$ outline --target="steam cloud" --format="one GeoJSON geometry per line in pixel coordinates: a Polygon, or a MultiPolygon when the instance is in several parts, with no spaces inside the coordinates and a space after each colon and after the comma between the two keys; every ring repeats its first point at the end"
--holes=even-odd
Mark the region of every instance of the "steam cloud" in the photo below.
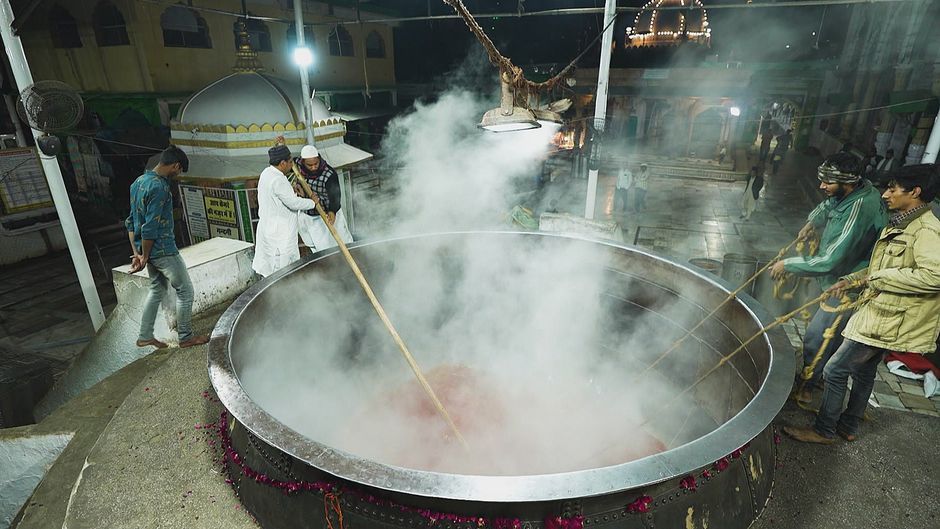
{"type": "MultiPolygon", "coordinates": [[[[449,472],[484,474],[537,474],[616,464],[678,444],[715,427],[715,423],[691,414],[689,406],[674,406],[675,417],[659,417],[648,434],[638,429],[648,405],[667,401],[677,390],[654,371],[640,380],[630,376],[665,349],[678,332],[659,316],[632,308],[609,289],[608,254],[592,244],[560,245],[554,240],[519,243],[514,237],[470,237],[455,245],[452,236],[423,238],[419,251],[406,251],[393,244],[380,254],[365,246],[355,251],[382,304],[470,443],[469,455],[457,443],[444,441],[449,431],[430,404],[338,254],[327,259],[314,270],[285,277],[255,301],[267,316],[260,332],[235,337],[254,353],[236,365],[240,381],[254,400],[284,424],[323,444],[389,464],[449,472]],[[620,311],[634,311],[625,320],[620,311]]],[[[554,130],[548,127],[525,132],[494,134],[478,131],[476,121],[498,102],[458,87],[391,123],[383,150],[397,191],[391,200],[367,206],[386,236],[506,227],[505,214],[516,201],[516,191],[538,171],[554,130]]],[[[672,320],[684,323],[694,318],[678,305],[658,307],[672,320]]],[[[693,374],[703,354],[693,355],[695,362],[672,364],[693,374]]]]}

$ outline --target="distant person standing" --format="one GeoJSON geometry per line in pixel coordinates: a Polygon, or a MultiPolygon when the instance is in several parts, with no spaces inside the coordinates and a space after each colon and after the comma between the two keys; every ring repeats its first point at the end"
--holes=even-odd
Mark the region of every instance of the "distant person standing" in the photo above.
{"type": "Polygon", "coordinates": [[[258,208],[259,222],[257,227],[255,251],[252,267],[259,275],[266,277],[300,259],[298,240],[298,212],[315,209],[315,203],[310,199],[297,196],[286,175],[291,168],[291,154],[287,145],[279,144],[268,150],[269,166],[261,172],[258,184],[258,208]]]}
{"type": "Polygon", "coordinates": [[[618,200],[621,204],[621,213],[626,214],[629,210],[628,202],[629,196],[629,191],[634,182],[633,174],[625,163],[621,166],[616,183],[615,196],[615,207],[618,200]]]}
{"type": "Polygon", "coordinates": [[[777,137],[777,143],[773,151],[772,158],[772,174],[777,175],[779,168],[783,161],[787,152],[791,146],[792,140],[792,132],[789,128],[785,133],[777,137]]]}
{"type": "Polygon", "coordinates": [[[897,162],[894,156],[894,149],[890,148],[886,151],[885,156],[879,161],[875,165],[872,177],[872,180],[877,184],[884,184],[888,174],[892,171],[897,168],[897,162]]]}
{"type": "Polygon", "coordinates": [[[764,185],[764,178],[760,171],[758,166],[753,166],[750,171],[742,197],[742,213],[740,218],[745,221],[749,220],[756,207],[757,200],[760,198],[760,193],[764,185]]]}
{"type": "Polygon", "coordinates": [[[638,214],[645,208],[647,191],[648,190],[650,175],[649,167],[646,163],[642,163],[638,172],[634,177],[633,185],[634,189],[634,202],[635,210],[638,214]]]}
{"type": "Polygon", "coordinates": [[[184,348],[207,343],[210,337],[203,335],[194,335],[191,324],[194,289],[185,263],[181,257],[175,242],[172,197],[169,181],[188,170],[188,157],[181,149],[172,145],[160,153],[159,162],[154,169],[146,171],[130,185],[130,214],[124,223],[133,252],[130,272],[135,273],[146,268],[150,279],[149,293],[144,305],[137,342],[138,347],[153,346],[164,349],[168,345],[154,337],[154,326],[159,306],[170,285],[176,292],[177,302],[176,313],[179,347],[184,348]]]}
{"type": "Polygon", "coordinates": [[[768,114],[765,118],[761,132],[761,138],[759,154],[759,162],[765,162],[770,152],[771,143],[774,137],[772,129],[773,129],[773,124],[772,119],[768,114]]]}

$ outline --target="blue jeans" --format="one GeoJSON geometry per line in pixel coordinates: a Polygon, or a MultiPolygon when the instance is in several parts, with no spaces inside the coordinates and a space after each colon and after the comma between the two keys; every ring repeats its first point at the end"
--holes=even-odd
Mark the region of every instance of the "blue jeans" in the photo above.
{"type": "Polygon", "coordinates": [[[148,273],[151,279],[149,294],[145,303],[140,326],[139,340],[148,340],[153,339],[154,325],[159,306],[166,293],[168,285],[176,291],[177,301],[177,329],[180,342],[185,341],[193,337],[191,321],[194,296],[194,290],[185,264],[180,255],[176,254],[169,256],[153,257],[149,259],[147,266],[148,273]]]}
{"type": "Polygon", "coordinates": [[[824,371],[825,387],[821,405],[814,424],[816,432],[826,437],[835,437],[837,432],[854,435],[858,433],[858,429],[873,389],[877,368],[887,351],[884,349],[845,339],[842,344],[827,364],[824,371]],[[853,382],[848,403],[844,411],[842,409],[848,379],[851,375],[853,382]]]}
{"type": "MultiPolygon", "coordinates": [[[[835,321],[839,313],[825,311],[821,309],[817,309],[806,329],[803,340],[803,355],[804,367],[810,364],[819,350],[824,340],[824,333],[835,321]]],[[[812,376],[806,383],[807,388],[818,386],[824,367],[828,364],[829,360],[842,343],[842,333],[852,315],[852,311],[843,312],[842,319],[821,358],[815,368],[812,376]]],[[[836,301],[831,299],[825,302],[830,306],[836,301]]]]}

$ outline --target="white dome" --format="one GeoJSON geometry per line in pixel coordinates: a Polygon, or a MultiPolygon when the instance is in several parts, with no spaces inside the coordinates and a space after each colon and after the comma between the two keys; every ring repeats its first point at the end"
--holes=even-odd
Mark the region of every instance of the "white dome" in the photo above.
{"type": "MultiPolygon", "coordinates": [[[[302,122],[300,84],[254,72],[237,72],[217,80],[196,93],[180,108],[177,119],[180,123],[222,125],[281,124],[302,122]]],[[[314,99],[314,120],[325,120],[333,117],[320,100],[314,99]]]]}
{"type": "Polygon", "coordinates": [[[313,98],[311,106],[312,117],[313,121],[317,121],[328,120],[334,118],[334,117],[326,106],[323,101],[318,98],[313,98]]]}

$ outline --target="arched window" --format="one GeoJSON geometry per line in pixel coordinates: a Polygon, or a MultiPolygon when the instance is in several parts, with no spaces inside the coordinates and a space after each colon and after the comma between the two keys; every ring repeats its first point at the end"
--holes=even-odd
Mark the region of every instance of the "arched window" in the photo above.
{"type": "MultiPolygon", "coordinates": [[[[256,51],[268,52],[272,52],[272,46],[270,33],[268,27],[263,21],[249,18],[246,22],[249,39],[252,49],[256,51]]],[[[233,26],[235,47],[238,48],[239,44],[239,21],[236,21],[233,26]]]]}
{"type": "Polygon", "coordinates": [[[168,7],[161,15],[161,24],[165,47],[206,48],[212,48],[210,35],[205,20],[194,11],[180,5],[168,7]]]}
{"type": "Polygon", "coordinates": [[[380,34],[377,31],[373,30],[368,35],[366,39],[366,58],[386,58],[384,40],[380,34]]]}
{"type": "MultiPolygon", "coordinates": [[[[296,47],[296,24],[291,23],[288,28],[286,35],[286,40],[290,52],[296,47]]],[[[315,36],[311,28],[305,25],[304,28],[304,42],[306,47],[312,49],[315,47],[315,36]]]]}
{"type": "Polygon", "coordinates": [[[328,41],[329,40],[330,55],[335,56],[354,56],[354,51],[352,39],[350,34],[344,27],[337,25],[331,30],[328,41]]]}
{"type": "Polygon", "coordinates": [[[73,16],[65,9],[58,5],[54,5],[49,12],[49,27],[54,48],[78,48],[82,47],[82,42],[78,30],[77,23],[73,16]]]}
{"type": "Polygon", "coordinates": [[[103,0],[96,5],[93,14],[93,25],[98,46],[101,47],[129,45],[129,40],[123,15],[116,6],[107,0],[103,0]]]}

